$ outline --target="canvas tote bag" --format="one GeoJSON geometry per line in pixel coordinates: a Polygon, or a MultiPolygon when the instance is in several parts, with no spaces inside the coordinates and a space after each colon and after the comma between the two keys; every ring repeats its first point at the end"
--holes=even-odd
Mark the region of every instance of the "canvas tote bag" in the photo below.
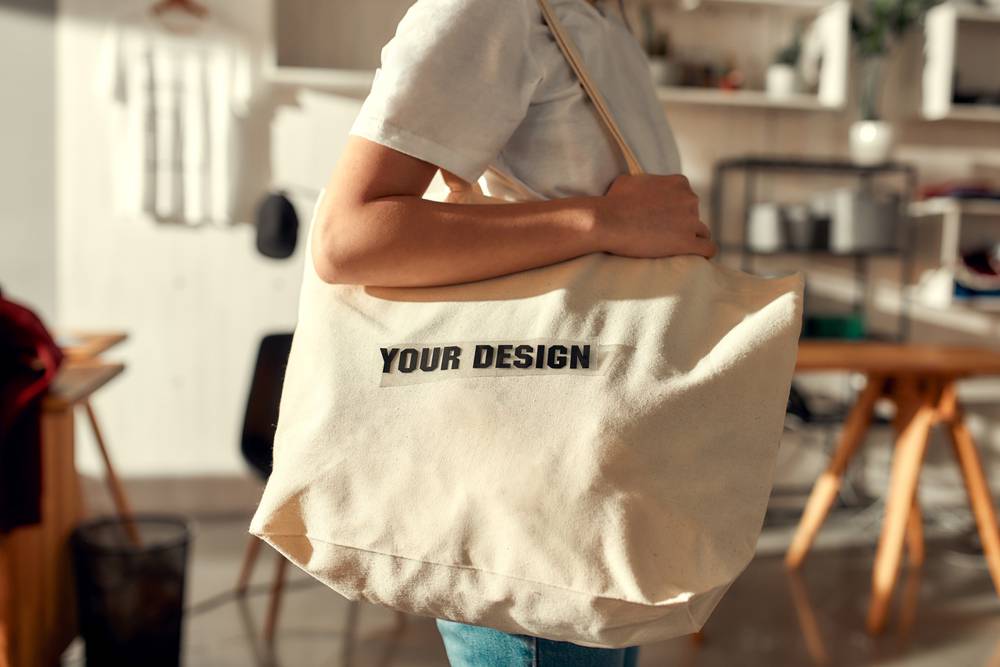
{"type": "MultiPolygon", "coordinates": [[[[341,595],[409,612],[591,646],[616,647],[654,641],[697,631],[752,557],[768,498],[800,329],[801,278],[764,279],[724,268],[697,256],[639,260],[595,253],[555,265],[468,284],[427,288],[373,288],[325,284],[306,260],[299,314],[282,396],[271,474],[250,530],[341,595]]],[[[544,14],[617,144],[630,153],[544,0],[544,14]]]]}

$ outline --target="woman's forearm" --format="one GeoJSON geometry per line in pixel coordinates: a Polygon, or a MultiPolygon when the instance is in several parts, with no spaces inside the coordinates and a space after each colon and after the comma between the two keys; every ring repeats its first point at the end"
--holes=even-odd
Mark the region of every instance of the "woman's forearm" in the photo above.
{"type": "Polygon", "coordinates": [[[385,286],[430,286],[474,281],[552,264],[603,249],[598,238],[598,213],[602,197],[588,197],[499,205],[475,205],[434,202],[414,196],[388,196],[349,206],[333,203],[320,213],[312,238],[314,264],[321,278],[328,282],[385,286]]]}
{"type": "Polygon", "coordinates": [[[698,200],[685,177],[678,175],[624,175],[617,177],[603,196],[577,197],[545,201],[491,205],[441,203],[420,198],[439,168],[432,164],[359,137],[351,136],[330,181],[312,233],[312,260],[321,279],[333,283],[405,287],[445,285],[494,277],[548,265],[594,252],[604,251],[627,257],[664,257],[688,253],[711,257],[715,251],[708,229],[698,218],[698,200]]]}

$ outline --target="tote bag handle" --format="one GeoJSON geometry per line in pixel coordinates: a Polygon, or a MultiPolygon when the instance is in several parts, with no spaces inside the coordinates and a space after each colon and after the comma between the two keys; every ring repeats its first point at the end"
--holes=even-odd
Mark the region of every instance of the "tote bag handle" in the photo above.
{"type": "MultiPolygon", "coordinates": [[[[618,125],[612,116],[603,97],[588,73],[570,38],[562,26],[547,0],[538,0],[543,18],[557,44],[593,105],[602,124],[606,129],[619,149],[625,160],[629,174],[635,175],[645,173],[642,167],[626,140],[618,125]]],[[[459,197],[458,201],[469,203],[469,197],[474,202],[483,203],[478,200],[494,203],[492,199],[484,196],[478,182],[467,183],[461,178],[442,169],[441,173],[450,191],[459,197]]],[[[520,185],[501,172],[491,169],[495,177],[507,182],[513,190],[522,189],[520,185]]]]}
{"type": "Polygon", "coordinates": [[[619,148],[626,162],[629,174],[643,174],[644,170],[633,152],[627,143],[619,127],[612,116],[603,97],[586,70],[581,59],[568,35],[563,28],[547,0],[538,0],[544,20],[552,33],[558,45],[580,82],[585,92],[593,104],[601,121],[619,148]]]}

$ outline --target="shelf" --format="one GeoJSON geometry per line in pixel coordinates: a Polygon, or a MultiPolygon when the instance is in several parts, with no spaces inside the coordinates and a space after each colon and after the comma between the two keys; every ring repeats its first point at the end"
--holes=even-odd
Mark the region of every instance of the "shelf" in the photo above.
{"type": "Polygon", "coordinates": [[[942,197],[935,197],[929,199],[913,202],[909,210],[911,216],[922,217],[941,216],[955,214],[975,216],[995,216],[1000,217],[1000,199],[985,199],[942,197]]]}
{"type": "Polygon", "coordinates": [[[755,108],[809,111],[837,111],[840,107],[822,105],[816,95],[800,94],[780,98],[770,96],[762,90],[726,90],[713,88],[657,86],[657,94],[660,100],[667,103],[724,106],[735,106],[755,108]]]}
{"type": "Polygon", "coordinates": [[[970,6],[966,4],[956,3],[955,6],[957,18],[962,21],[973,22],[1000,22],[1000,9],[994,9],[983,7],[970,6]]]}
{"type": "MultiPolygon", "coordinates": [[[[668,103],[796,110],[822,110],[837,111],[837,107],[823,106],[814,95],[800,94],[785,98],[772,98],[762,91],[750,90],[737,90],[733,91],[710,88],[680,87],[669,87],[659,86],[656,91],[660,100],[668,103]]],[[[317,88],[349,94],[365,95],[369,91],[374,77],[374,70],[351,70],[293,67],[275,67],[266,75],[269,81],[276,84],[317,88]]]]}
{"type": "Polygon", "coordinates": [[[795,11],[806,13],[817,13],[830,4],[829,0],[654,0],[659,4],[674,4],[690,11],[705,6],[734,6],[752,8],[770,8],[795,11]]]}
{"type": "Polygon", "coordinates": [[[933,7],[927,12],[924,23],[925,40],[920,115],[925,120],[938,121],[1000,122],[1000,105],[988,104],[955,103],[955,80],[960,80],[973,89],[992,89],[995,85],[995,73],[987,68],[974,65],[969,72],[972,53],[977,61],[992,62],[995,58],[998,33],[1000,26],[1000,10],[974,7],[954,2],[944,2],[933,7]],[[993,55],[992,60],[984,54],[993,55]]]}
{"type": "Polygon", "coordinates": [[[316,88],[353,95],[366,95],[370,90],[374,76],[374,70],[351,70],[299,67],[272,67],[267,73],[267,79],[272,83],[286,85],[316,88]]]}
{"type": "Polygon", "coordinates": [[[925,115],[925,120],[938,121],[966,121],[989,122],[1000,122],[1000,105],[980,104],[967,104],[952,104],[945,113],[937,115],[925,115]]]}
{"type": "MultiPolygon", "coordinates": [[[[819,110],[836,111],[839,107],[823,106],[814,95],[799,94],[785,98],[772,98],[762,91],[750,90],[725,90],[712,88],[674,87],[659,86],[656,91],[660,100],[667,103],[799,110],[819,110]]],[[[350,94],[368,94],[374,77],[374,70],[349,70],[295,67],[275,67],[266,75],[269,81],[276,84],[318,88],[350,94]]]]}
{"type": "Polygon", "coordinates": [[[759,251],[746,247],[735,245],[726,244],[721,246],[720,251],[727,253],[740,253],[754,257],[808,256],[836,259],[855,259],[871,257],[894,257],[899,255],[901,251],[899,248],[879,249],[851,252],[836,252],[826,249],[794,249],[790,248],[772,251],[759,251]]]}
{"type": "Polygon", "coordinates": [[[790,172],[822,172],[856,174],[867,176],[884,173],[901,173],[915,178],[917,172],[912,164],[892,162],[879,165],[858,165],[846,159],[836,158],[821,159],[796,156],[768,155],[748,155],[718,161],[715,166],[716,172],[731,169],[747,169],[790,172]]]}
{"type": "MultiPolygon", "coordinates": [[[[962,236],[963,218],[1000,218],[1000,200],[982,199],[970,199],[946,197],[937,197],[911,203],[908,210],[911,220],[940,221],[940,240],[937,242],[940,248],[940,261],[942,266],[951,266],[960,255],[962,244],[962,236]]],[[[939,224],[936,222],[925,222],[919,224],[928,225],[939,224]]]]}

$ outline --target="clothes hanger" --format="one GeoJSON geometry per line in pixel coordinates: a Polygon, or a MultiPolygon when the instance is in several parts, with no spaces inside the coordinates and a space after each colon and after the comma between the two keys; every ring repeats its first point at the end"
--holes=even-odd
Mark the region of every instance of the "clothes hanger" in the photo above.
{"type": "Polygon", "coordinates": [[[158,16],[172,9],[183,11],[198,18],[204,18],[208,16],[209,12],[208,8],[194,0],[161,0],[149,8],[151,13],[158,16]]]}

